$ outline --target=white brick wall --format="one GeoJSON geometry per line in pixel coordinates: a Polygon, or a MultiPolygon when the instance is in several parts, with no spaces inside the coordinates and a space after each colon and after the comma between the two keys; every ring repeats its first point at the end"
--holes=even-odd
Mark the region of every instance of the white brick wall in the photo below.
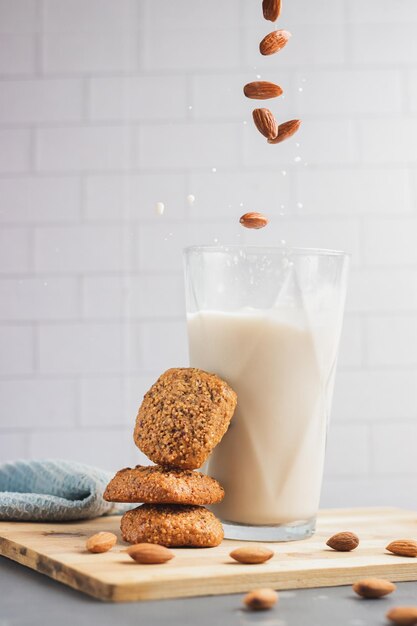
{"type": "Polygon", "coordinates": [[[28,171],[30,165],[32,140],[30,131],[25,129],[6,129],[0,128],[0,172],[4,173],[15,172],[21,172],[28,171]]]}
{"type": "MultiPolygon", "coordinates": [[[[35,60],[36,48],[36,41],[34,35],[1,33],[0,36],[0,75],[6,76],[11,75],[31,75],[35,70],[36,64],[35,60]]],[[[4,12],[8,14],[8,9],[4,7],[4,12]]]]}
{"type": "Polygon", "coordinates": [[[286,49],[271,58],[258,55],[258,42],[273,26],[262,19],[261,0],[212,0],[208,6],[206,0],[0,0],[0,459],[49,455],[73,458],[115,469],[144,459],[132,444],[132,426],[141,397],[163,368],[187,364],[181,250],[184,245],[213,242],[275,244],[284,239],[291,245],[343,248],[352,253],[352,267],[328,445],[323,506],[390,504],[415,507],[417,423],[417,52],[415,0],[284,1],[280,26],[294,33],[286,49]],[[299,115],[304,122],[295,139],[279,146],[268,146],[251,125],[252,103],[242,96],[242,85],[259,77],[280,83],[285,94],[269,104],[281,122],[299,115]],[[244,233],[236,220],[245,210],[264,210],[272,218],[267,230],[244,233]],[[166,203],[163,217],[153,211],[157,200],[166,203]],[[187,205],[187,194],[195,194],[194,206],[187,205]]]}
{"type": "Polygon", "coordinates": [[[48,123],[73,121],[80,120],[82,115],[83,95],[83,85],[81,80],[58,79],[53,80],[25,80],[4,82],[0,94],[0,124],[48,123]]]}
{"type": "Polygon", "coordinates": [[[85,127],[53,128],[42,128],[37,131],[36,140],[36,166],[39,171],[54,172],[109,170],[125,169],[129,166],[130,158],[130,130],[124,126],[112,127],[85,127]]]}
{"type": "Polygon", "coordinates": [[[80,217],[81,207],[81,185],[78,177],[22,177],[5,177],[0,178],[0,223],[18,223],[23,226],[29,224],[77,221],[80,217]]]}

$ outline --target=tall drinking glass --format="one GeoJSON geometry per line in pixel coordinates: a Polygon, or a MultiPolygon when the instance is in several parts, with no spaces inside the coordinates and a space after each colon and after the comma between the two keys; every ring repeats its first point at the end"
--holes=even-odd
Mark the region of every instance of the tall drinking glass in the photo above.
{"type": "Polygon", "coordinates": [[[217,374],[228,382],[238,395],[237,409],[227,432],[210,457],[206,471],[224,486],[225,500],[212,508],[224,524],[226,537],[247,540],[280,541],[306,538],[314,532],[321,488],[326,438],[344,307],[349,255],[336,251],[266,247],[230,246],[226,247],[193,247],[185,249],[186,294],[190,365],[217,374]]]}

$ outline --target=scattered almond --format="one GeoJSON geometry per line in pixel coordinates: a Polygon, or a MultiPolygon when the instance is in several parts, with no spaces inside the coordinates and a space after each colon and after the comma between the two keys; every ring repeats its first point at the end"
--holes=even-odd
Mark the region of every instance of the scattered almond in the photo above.
{"type": "Polygon", "coordinates": [[[402,539],[391,542],[385,549],[396,555],[408,557],[417,557],[417,542],[413,540],[409,539],[402,539]]]}
{"type": "Polygon", "coordinates": [[[248,545],[236,549],[230,552],[230,557],[239,562],[245,564],[258,564],[263,563],[271,559],[274,553],[271,549],[261,546],[256,545],[252,546],[248,545]]]}
{"type": "Polygon", "coordinates": [[[268,219],[263,215],[259,213],[255,212],[248,212],[241,216],[239,222],[245,227],[251,229],[259,229],[265,227],[268,223],[268,219]]]}
{"type": "Polygon", "coordinates": [[[88,538],[86,544],[86,548],[89,552],[94,553],[103,553],[109,551],[117,542],[117,536],[110,532],[106,532],[102,531],[88,538]]]}
{"type": "Polygon", "coordinates": [[[382,597],[391,593],[396,590],[396,585],[389,581],[384,579],[372,578],[367,578],[355,582],[352,587],[355,592],[360,596],[364,598],[377,598],[382,597]]]}
{"type": "Polygon", "coordinates": [[[281,87],[271,82],[267,81],[255,81],[245,85],[243,90],[246,97],[253,99],[261,99],[259,100],[274,98],[282,95],[283,91],[281,87]]]}
{"type": "Polygon", "coordinates": [[[289,40],[291,33],[287,31],[283,30],[277,30],[270,33],[263,38],[259,45],[259,50],[262,55],[270,55],[275,53],[285,47],[289,40]]]}
{"type": "Polygon", "coordinates": [[[251,591],[244,597],[243,601],[245,605],[248,609],[256,611],[259,610],[266,610],[270,609],[277,603],[278,599],[278,594],[273,589],[263,588],[251,591]]]}
{"type": "Polygon", "coordinates": [[[350,551],[356,548],[359,544],[359,539],[355,533],[349,532],[340,532],[330,537],[326,543],[329,547],[337,551],[350,551]]]}
{"type": "Polygon", "coordinates": [[[301,120],[291,120],[286,122],[279,125],[278,128],[278,133],[276,137],[272,139],[268,139],[268,143],[275,144],[281,143],[283,141],[291,137],[299,128],[301,124],[301,120]]]}
{"type": "Polygon", "coordinates": [[[281,0],[263,0],[262,7],[264,19],[274,22],[278,19],[281,11],[281,0]]]}
{"type": "Polygon", "coordinates": [[[165,547],[157,544],[145,543],[136,544],[128,548],[126,551],[131,558],[138,563],[145,564],[162,564],[174,558],[172,551],[165,547]]]}
{"type": "Polygon", "coordinates": [[[266,108],[260,108],[258,109],[254,109],[252,114],[255,125],[259,131],[268,139],[272,139],[276,137],[278,133],[278,124],[274,116],[270,110],[266,108]]]}
{"type": "Polygon", "coordinates": [[[417,607],[411,606],[399,606],[391,609],[387,612],[386,616],[390,621],[399,626],[413,626],[417,625],[417,607]]]}

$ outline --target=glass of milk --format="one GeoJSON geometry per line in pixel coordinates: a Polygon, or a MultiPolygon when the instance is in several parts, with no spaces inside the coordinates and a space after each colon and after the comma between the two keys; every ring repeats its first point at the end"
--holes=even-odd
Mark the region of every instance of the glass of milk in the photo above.
{"type": "Polygon", "coordinates": [[[280,541],[303,539],[313,534],[320,496],[326,439],[343,314],[349,257],[341,251],[271,247],[233,246],[190,247],[185,250],[186,294],[190,365],[217,374],[231,385],[238,395],[237,408],[227,433],[211,455],[205,470],[222,484],[225,490],[225,500],[212,508],[223,522],[226,538],[247,540],[280,541]]]}

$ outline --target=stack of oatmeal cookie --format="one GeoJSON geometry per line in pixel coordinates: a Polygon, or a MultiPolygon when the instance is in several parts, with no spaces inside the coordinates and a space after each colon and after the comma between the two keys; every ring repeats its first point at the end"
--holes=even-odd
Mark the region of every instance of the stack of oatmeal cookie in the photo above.
{"type": "Polygon", "coordinates": [[[104,494],[106,500],[114,502],[144,503],[142,505],[125,513],[121,520],[122,538],[131,543],[153,543],[170,546],[214,547],[223,540],[223,530],[220,521],[204,506],[222,501],[224,490],[216,480],[194,470],[202,466],[225,433],[235,410],[237,399],[236,393],[218,376],[193,368],[177,368],[169,370],[162,375],[145,395],[136,420],[134,439],[137,446],[157,465],[121,469],[110,482],[104,494]]]}

